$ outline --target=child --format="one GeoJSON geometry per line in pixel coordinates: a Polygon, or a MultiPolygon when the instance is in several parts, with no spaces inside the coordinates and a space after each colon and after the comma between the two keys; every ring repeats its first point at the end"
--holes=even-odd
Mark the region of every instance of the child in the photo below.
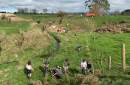
{"type": "Polygon", "coordinates": [[[26,74],[29,79],[31,78],[33,69],[32,66],[31,60],[30,62],[29,60],[25,67],[26,74]]]}
{"type": "Polygon", "coordinates": [[[88,61],[87,64],[87,68],[88,72],[91,72],[92,74],[92,65],[90,61],[88,61]]]}
{"type": "Polygon", "coordinates": [[[57,79],[61,79],[63,75],[61,67],[57,66],[56,68],[52,70],[52,75],[57,79]]]}
{"type": "Polygon", "coordinates": [[[87,63],[85,59],[82,60],[80,65],[82,74],[86,74],[87,67],[87,63]]]}
{"type": "Polygon", "coordinates": [[[65,59],[63,66],[64,72],[65,74],[68,73],[69,65],[68,59],[65,59]]]}
{"type": "Polygon", "coordinates": [[[45,76],[48,72],[49,68],[49,63],[47,58],[43,63],[43,68],[44,74],[45,76]]]}

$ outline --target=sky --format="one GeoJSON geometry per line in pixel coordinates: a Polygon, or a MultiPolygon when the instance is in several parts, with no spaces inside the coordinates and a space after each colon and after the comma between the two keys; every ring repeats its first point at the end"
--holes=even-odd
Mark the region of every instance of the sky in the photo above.
{"type": "MultiPolygon", "coordinates": [[[[48,12],[58,12],[60,10],[67,12],[85,12],[86,10],[84,6],[84,1],[86,0],[0,0],[0,11],[14,12],[17,11],[17,8],[30,8],[32,9],[37,8],[39,11],[45,8],[49,9],[48,10],[48,12]]],[[[110,11],[114,11],[116,10],[121,11],[126,9],[130,9],[130,0],[109,0],[110,6],[110,11]]]]}

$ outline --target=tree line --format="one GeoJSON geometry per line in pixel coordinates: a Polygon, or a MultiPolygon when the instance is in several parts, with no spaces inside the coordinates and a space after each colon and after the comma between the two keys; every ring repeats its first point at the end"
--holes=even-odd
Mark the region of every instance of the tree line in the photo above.
{"type": "MultiPolygon", "coordinates": [[[[90,10],[87,12],[93,13],[97,16],[100,16],[108,14],[117,15],[121,14],[124,15],[130,15],[129,10],[124,10],[126,11],[121,12],[117,10],[113,12],[110,13],[109,11],[110,9],[110,5],[109,0],[85,0],[84,5],[85,3],[85,8],[90,10]]],[[[39,10],[36,8],[31,9],[29,8],[19,8],[18,7],[17,12],[14,13],[19,13],[23,14],[28,13],[35,14],[39,13],[39,10]]],[[[48,9],[47,8],[43,8],[40,12],[41,13],[48,13],[48,9]]]]}
{"type": "Polygon", "coordinates": [[[17,12],[14,13],[18,13],[23,14],[29,13],[33,14],[42,13],[47,13],[48,11],[48,9],[46,8],[42,9],[42,11],[40,13],[38,9],[32,8],[34,9],[26,8],[19,8],[18,7],[17,12]]]}

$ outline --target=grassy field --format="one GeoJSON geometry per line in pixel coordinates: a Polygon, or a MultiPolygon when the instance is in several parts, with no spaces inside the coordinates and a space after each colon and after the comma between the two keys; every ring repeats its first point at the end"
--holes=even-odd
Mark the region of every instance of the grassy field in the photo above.
{"type": "MultiPolygon", "coordinates": [[[[10,83],[9,85],[28,85],[28,82],[30,82],[26,77],[23,71],[24,66],[28,60],[32,60],[34,69],[32,80],[40,80],[44,83],[44,78],[41,71],[40,72],[39,66],[42,65],[42,62],[45,57],[51,53],[52,54],[50,58],[50,66],[51,68],[58,65],[62,66],[63,62],[65,58],[68,58],[70,62],[71,72],[69,78],[71,80],[67,81],[66,79],[59,80],[55,80],[49,76],[48,78],[49,84],[50,85],[60,85],[64,83],[64,85],[81,85],[74,79],[75,75],[80,73],[80,69],[79,67],[81,59],[86,59],[92,62],[94,66],[94,69],[98,69],[102,72],[102,76],[100,78],[99,76],[100,85],[129,85],[130,83],[129,78],[130,80],[130,69],[128,68],[126,72],[122,72],[121,57],[121,51],[122,43],[126,43],[126,60],[128,67],[130,64],[130,56],[129,58],[130,52],[130,43],[129,45],[130,40],[129,33],[122,33],[118,34],[108,33],[100,33],[90,32],[93,30],[105,24],[106,23],[117,23],[123,21],[127,21],[129,24],[130,20],[130,16],[108,16],[89,18],[83,17],[76,15],[78,16],[69,16],[65,17],[63,23],[61,24],[71,30],[67,33],[53,33],[61,39],[60,47],[57,51],[56,48],[56,42],[53,38],[52,36],[50,44],[48,47],[44,47],[41,49],[26,49],[23,51],[18,53],[18,57],[12,57],[12,60],[16,60],[18,62],[5,63],[1,63],[0,61],[0,85],[8,85],[8,82],[10,83]],[[108,71],[108,60],[109,56],[112,56],[112,69],[108,71]],[[87,20],[91,20],[93,22],[94,26],[89,25],[87,20]],[[76,48],[81,45],[81,50],[77,53],[76,48]],[[79,29],[79,28],[84,30],[82,31],[73,31],[75,30],[79,29]],[[68,24],[69,22],[69,26],[65,26],[68,24]]],[[[0,21],[0,31],[9,34],[13,34],[17,33],[20,29],[25,31],[26,30],[31,27],[30,26],[31,22],[29,23],[24,22],[12,23],[0,21]]],[[[38,25],[42,25],[50,21],[54,21],[58,22],[58,20],[56,16],[44,15],[17,15],[28,19],[33,19],[31,20],[36,21],[40,20],[41,22],[42,23],[38,25]]],[[[7,61],[9,60],[11,59],[7,59],[7,61]]]]}
{"type": "Polygon", "coordinates": [[[1,21],[0,19],[0,32],[4,32],[8,34],[12,33],[16,33],[20,31],[18,30],[21,30],[26,31],[29,27],[30,26],[29,22],[18,22],[12,23],[14,22],[10,23],[7,21],[1,21]]]}

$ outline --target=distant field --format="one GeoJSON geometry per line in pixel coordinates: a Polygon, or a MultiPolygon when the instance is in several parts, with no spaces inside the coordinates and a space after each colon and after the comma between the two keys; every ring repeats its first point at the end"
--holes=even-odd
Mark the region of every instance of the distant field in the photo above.
{"type": "MultiPolygon", "coordinates": [[[[65,26],[68,24],[69,24],[69,28],[72,29],[74,29],[78,27],[82,29],[90,30],[89,29],[91,28],[88,28],[86,24],[89,22],[86,22],[86,19],[88,19],[95,23],[97,28],[98,27],[99,27],[105,24],[110,23],[117,23],[122,21],[129,22],[130,22],[130,16],[109,16],[93,17],[95,18],[88,17],[77,15],[75,16],[65,16],[64,20],[63,21],[62,25],[65,26]]],[[[0,19],[0,31],[2,32],[4,31],[8,33],[14,32],[18,32],[20,30],[26,30],[28,29],[30,25],[29,22],[16,22],[16,23],[14,22],[10,23],[6,21],[1,21],[0,19]]],[[[22,17],[26,19],[31,19],[35,22],[39,21],[44,24],[48,23],[49,22],[53,21],[57,23],[59,20],[56,15],[42,15],[38,14],[40,15],[30,14],[32,15],[28,14],[19,14],[16,16],[22,17]]]]}
{"type": "MultiPolygon", "coordinates": [[[[120,16],[122,15],[118,16],[107,16],[95,17],[91,18],[93,17],[88,17],[77,15],[67,15],[69,16],[65,16],[64,21],[65,22],[70,21],[70,22],[74,22],[74,20],[76,24],[76,22],[79,23],[80,23],[86,19],[86,18],[94,20],[96,22],[97,26],[100,26],[104,24],[105,23],[114,23],[122,21],[130,22],[130,16],[120,16]]],[[[48,14],[42,15],[32,15],[34,14],[30,15],[29,14],[21,15],[20,14],[17,16],[23,17],[28,19],[29,18],[33,19],[35,21],[40,20],[42,22],[53,21],[58,20],[57,15],[46,15],[48,14]]],[[[67,23],[62,23],[65,24],[67,23]]],[[[73,24],[75,23],[71,23],[73,24]]]]}

